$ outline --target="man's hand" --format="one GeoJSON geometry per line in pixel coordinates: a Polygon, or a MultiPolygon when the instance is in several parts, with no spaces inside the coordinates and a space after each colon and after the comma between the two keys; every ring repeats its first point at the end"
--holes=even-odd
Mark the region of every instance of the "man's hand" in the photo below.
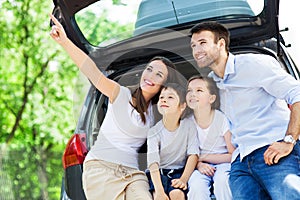
{"type": "Polygon", "coordinates": [[[271,144],[265,152],[264,155],[264,159],[266,164],[268,165],[277,164],[279,160],[283,157],[287,156],[288,155],[292,152],[294,145],[289,143],[281,142],[275,142],[271,144]]]}

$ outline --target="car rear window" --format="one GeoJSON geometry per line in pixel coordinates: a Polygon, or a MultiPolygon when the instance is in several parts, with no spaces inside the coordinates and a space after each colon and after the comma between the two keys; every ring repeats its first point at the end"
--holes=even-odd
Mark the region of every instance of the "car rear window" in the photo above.
{"type": "Polygon", "coordinates": [[[87,40],[94,46],[104,46],[155,30],[162,28],[167,28],[191,22],[205,19],[226,18],[244,18],[256,16],[262,11],[264,4],[264,0],[178,0],[134,0],[120,0],[116,1],[108,0],[101,0],[79,11],[75,16],[76,21],[81,31],[87,40]]]}

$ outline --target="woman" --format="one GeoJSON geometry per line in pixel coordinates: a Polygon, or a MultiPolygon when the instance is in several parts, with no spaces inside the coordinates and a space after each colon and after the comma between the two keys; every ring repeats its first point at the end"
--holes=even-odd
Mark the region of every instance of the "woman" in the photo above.
{"type": "Polygon", "coordinates": [[[54,24],[50,33],[51,37],[59,44],[63,47],[78,67],[87,77],[99,91],[109,98],[109,103],[107,113],[102,125],[96,142],[89,152],[84,162],[83,171],[83,186],[87,199],[132,199],[151,199],[147,177],[144,172],[138,170],[138,150],[145,141],[147,136],[148,129],[154,124],[152,106],[163,85],[171,75],[168,67],[174,68],[172,62],[163,57],[154,57],[147,65],[141,76],[139,88],[132,93],[129,89],[120,85],[116,82],[105,77],[90,58],[67,38],[66,34],[62,26],[54,16],[50,15],[54,24]]]}

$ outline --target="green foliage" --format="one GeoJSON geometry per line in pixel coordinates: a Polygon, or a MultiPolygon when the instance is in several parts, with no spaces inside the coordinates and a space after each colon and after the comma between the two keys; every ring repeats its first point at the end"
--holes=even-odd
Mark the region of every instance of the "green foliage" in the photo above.
{"type": "Polygon", "coordinates": [[[16,1],[2,1],[1,5],[0,20],[1,41],[0,80],[0,133],[0,141],[2,148],[0,156],[2,173],[0,179],[5,178],[6,184],[1,184],[0,199],[59,199],[61,179],[63,174],[61,159],[65,144],[72,133],[75,126],[72,111],[72,94],[77,72],[76,68],[67,58],[49,36],[49,14],[52,2],[32,0],[16,1]],[[56,68],[50,67],[56,63],[60,63],[56,68]]]}
{"type": "MultiPolygon", "coordinates": [[[[40,147],[36,145],[35,146],[27,145],[23,145],[22,147],[18,146],[11,147],[8,155],[10,159],[5,159],[3,165],[2,170],[6,172],[12,183],[10,186],[11,191],[15,191],[12,199],[58,199],[60,190],[58,179],[60,180],[63,174],[62,175],[61,165],[56,161],[60,161],[61,153],[56,152],[52,149],[53,150],[48,150],[40,147]],[[43,189],[47,188],[47,190],[43,189]]],[[[2,196],[2,198],[6,196],[2,196]]]]}
{"type": "MultiPolygon", "coordinates": [[[[50,27],[48,14],[52,8],[51,1],[25,0],[1,0],[0,5],[0,75],[0,186],[0,199],[32,199],[59,199],[63,171],[61,159],[66,143],[73,133],[83,98],[81,92],[86,93],[87,89],[83,83],[88,81],[78,79],[78,69],[58,45],[49,36],[50,27]]],[[[91,40],[97,35],[110,36],[129,30],[127,26],[110,23],[106,20],[104,15],[99,17],[99,22],[89,29],[91,41],[97,43],[97,40],[91,40]]],[[[88,27],[91,22],[95,20],[96,15],[89,13],[81,21],[82,27],[88,27]]],[[[120,4],[120,0],[114,0],[114,4],[120,4]]]]}
{"type": "Polygon", "coordinates": [[[108,11],[103,9],[103,13],[99,16],[95,13],[91,11],[87,11],[83,13],[78,13],[76,16],[76,20],[79,26],[86,38],[91,44],[96,46],[103,43],[107,44],[111,42],[114,42],[126,39],[132,36],[134,25],[132,24],[121,25],[116,22],[110,21],[108,21],[108,11]]]}
{"type": "Polygon", "coordinates": [[[0,178],[5,177],[6,183],[0,193],[0,199],[58,199],[60,194],[60,187],[63,170],[62,169],[61,158],[65,144],[72,133],[75,126],[72,110],[72,94],[77,72],[76,68],[67,58],[49,36],[49,19],[47,14],[51,6],[50,2],[26,0],[24,1],[5,1],[1,2],[0,27],[1,34],[0,87],[0,132],[0,142],[6,145],[0,156],[2,173],[0,178]],[[51,69],[52,63],[60,63],[61,65],[51,69]]]}

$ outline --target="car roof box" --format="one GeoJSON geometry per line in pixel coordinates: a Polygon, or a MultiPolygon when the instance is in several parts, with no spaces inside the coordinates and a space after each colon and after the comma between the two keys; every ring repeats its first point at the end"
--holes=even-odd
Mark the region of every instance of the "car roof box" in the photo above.
{"type": "Polygon", "coordinates": [[[243,0],[200,0],[202,1],[188,0],[183,1],[181,0],[143,0],[140,4],[136,22],[135,27],[134,35],[138,35],[146,32],[160,28],[196,21],[208,19],[212,19],[217,17],[234,16],[255,16],[247,1],[243,0]]]}

